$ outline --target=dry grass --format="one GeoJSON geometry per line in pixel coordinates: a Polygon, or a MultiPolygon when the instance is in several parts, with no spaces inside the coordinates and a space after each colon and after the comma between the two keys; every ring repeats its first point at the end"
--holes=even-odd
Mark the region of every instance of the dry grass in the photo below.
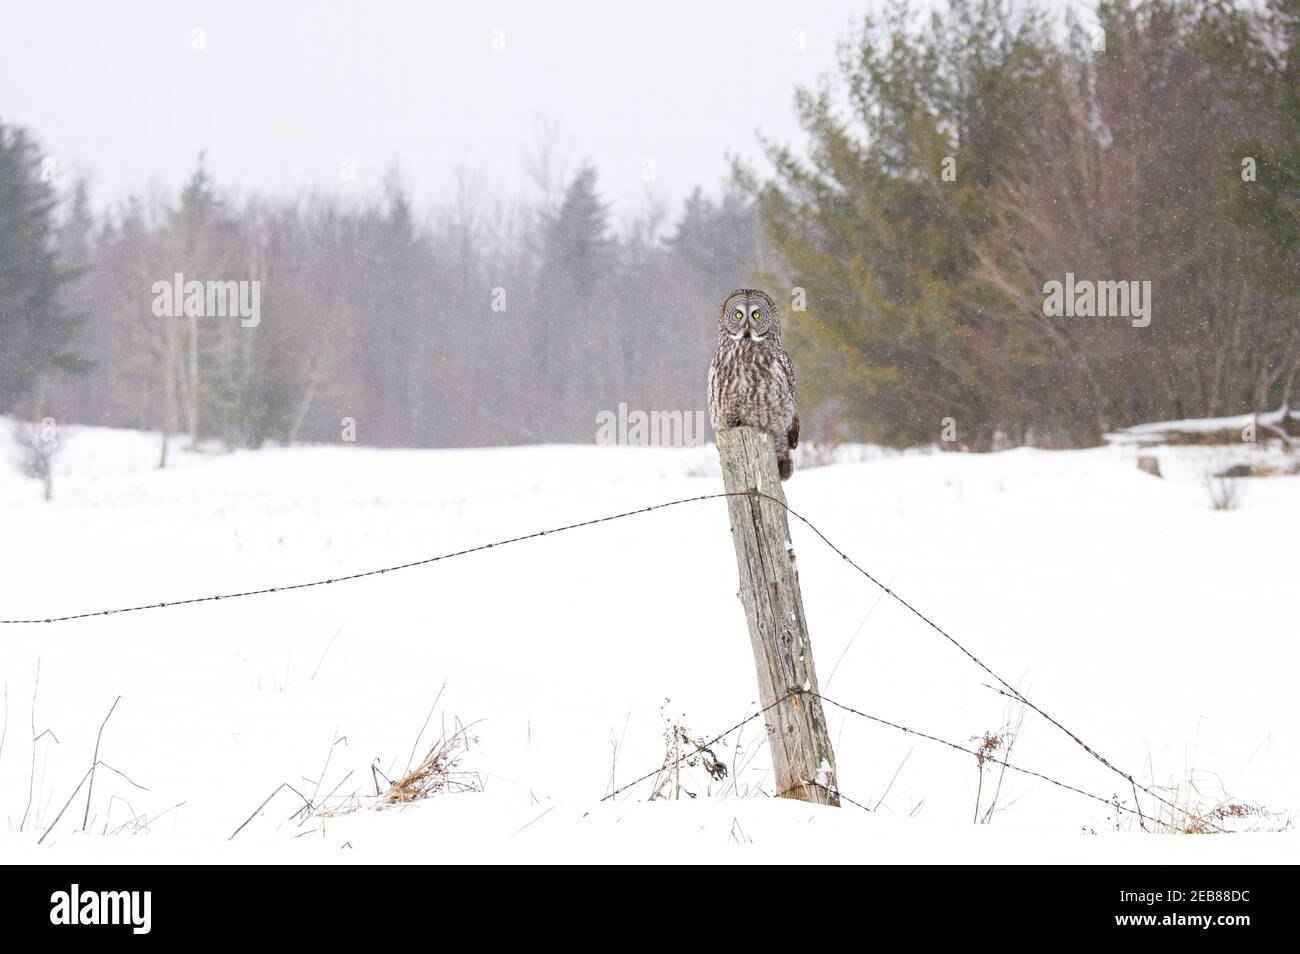
{"type": "Polygon", "coordinates": [[[1005,713],[1002,726],[994,732],[987,731],[970,739],[976,743],[975,756],[979,775],[975,800],[974,819],[975,824],[990,824],[998,808],[1006,772],[1006,764],[1010,759],[1016,742],[1023,730],[1026,710],[1024,704],[1009,704],[1005,713]],[[989,774],[987,798],[985,803],[986,770],[989,774]]]}
{"type": "Polygon", "coordinates": [[[1216,799],[1207,797],[1190,777],[1186,783],[1171,788],[1166,798],[1170,804],[1157,803],[1157,814],[1146,819],[1156,832],[1171,834],[1214,834],[1249,831],[1277,831],[1290,826],[1282,814],[1257,805],[1230,798],[1216,799]]]}
{"type": "Polygon", "coordinates": [[[457,721],[454,731],[444,731],[415,766],[396,779],[391,779],[378,768],[377,762],[370,766],[375,783],[375,795],[359,797],[354,793],[336,801],[331,793],[314,806],[309,803],[309,814],[321,818],[340,817],[366,808],[378,810],[409,804],[439,794],[450,794],[482,791],[482,781],[479,773],[461,768],[464,757],[479,739],[470,732],[471,726],[463,726],[457,721]],[[381,777],[387,786],[381,789],[379,782],[381,777]]]}
{"type": "Polygon", "coordinates": [[[481,780],[476,772],[461,771],[459,767],[465,754],[479,740],[469,734],[467,727],[460,727],[451,734],[445,733],[437,740],[418,764],[399,779],[391,781],[388,788],[376,797],[376,807],[414,802],[443,792],[481,792],[481,780]]]}
{"type": "MultiPolygon", "coordinates": [[[[663,762],[654,780],[649,800],[668,799],[680,799],[683,794],[692,799],[696,798],[698,793],[688,787],[692,782],[690,776],[683,783],[683,769],[690,770],[702,767],[712,782],[724,782],[729,776],[729,767],[717,754],[714,747],[707,746],[696,739],[684,725],[677,721],[665,728],[665,744],[666,750],[663,762]]],[[[724,743],[720,741],[713,745],[720,748],[724,743]]]]}
{"type": "Polygon", "coordinates": [[[1235,510],[1239,506],[1243,491],[1239,478],[1206,475],[1207,488],[1213,509],[1217,511],[1226,511],[1235,510]]]}
{"type": "Polygon", "coordinates": [[[739,782],[740,774],[748,768],[757,753],[765,748],[765,738],[758,741],[764,745],[746,745],[742,740],[743,731],[734,739],[734,756],[730,765],[722,758],[728,745],[727,740],[708,741],[686,727],[684,716],[669,717],[666,711],[670,700],[666,700],[660,711],[664,726],[663,739],[665,751],[661,764],[652,782],[649,800],[675,800],[684,797],[695,799],[701,794],[716,798],[757,796],[763,794],[760,788],[739,782]]]}
{"type": "Polygon", "coordinates": [[[1163,785],[1153,785],[1152,789],[1160,798],[1152,798],[1134,786],[1135,808],[1142,810],[1134,816],[1127,800],[1121,801],[1115,795],[1112,801],[1116,808],[1114,827],[1116,831],[1131,831],[1140,826],[1143,831],[1159,834],[1189,834],[1193,835],[1282,831],[1292,827],[1287,813],[1272,810],[1258,803],[1244,801],[1231,794],[1216,774],[1191,766],[1185,769],[1182,778],[1163,785]]]}

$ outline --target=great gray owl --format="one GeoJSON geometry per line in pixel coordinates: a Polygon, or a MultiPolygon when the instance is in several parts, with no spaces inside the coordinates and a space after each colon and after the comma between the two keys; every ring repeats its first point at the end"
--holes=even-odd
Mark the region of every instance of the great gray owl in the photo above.
{"type": "Polygon", "coordinates": [[[780,479],[791,477],[793,467],[790,450],[798,445],[800,421],[795,401],[795,375],[793,363],[780,342],[779,312],[772,298],[760,289],[740,289],[731,293],[724,301],[720,312],[718,346],[709,371],[709,410],[714,432],[742,425],[754,426],[770,433],[775,441],[780,479]]]}

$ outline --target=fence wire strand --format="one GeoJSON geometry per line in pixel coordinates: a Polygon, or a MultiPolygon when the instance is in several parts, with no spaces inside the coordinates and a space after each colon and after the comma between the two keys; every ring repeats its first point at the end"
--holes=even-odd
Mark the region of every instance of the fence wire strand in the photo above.
{"type": "MultiPolygon", "coordinates": [[[[774,503],[805,526],[855,570],[945,639],[1003,687],[1001,694],[1021,703],[1058,729],[1103,766],[1165,806],[1176,810],[1178,806],[1115,765],[1063,724],[1029,699],[934,621],[860,565],[834,543],[815,525],[781,499],[758,490],[697,495],[512,537],[400,564],[311,581],[131,606],[112,608],[44,618],[0,619],[0,625],[30,625],[63,623],[69,621],[294,591],[377,576],[440,562],[496,548],[702,501],[744,496],[758,498],[774,503]]],[[[746,721],[762,716],[762,710],[746,721]]]]}
{"type": "Polygon", "coordinates": [[[709,749],[718,742],[759,718],[797,693],[791,692],[748,716],[733,726],[709,740],[696,746],[695,749],[671,761],[666,761],[653,770],[603,796],[601,801],[607,801],[668,769],[672,768],[709,749]]]}
{"type": "MultiPolygon", "coordinates": [[[[797,696],[810,696],[851,715],[927,740],[978,759],[982,754],[974,750],[942,738],[862,711],[829,698],[814,690],[793,690],[771,704],[751,714],[731,727],[675,759],[665,761],[654,769],[623,785],[604,796],[601,801],[608,801],[700,754],[791,698],[797,696]]],[[[1130,809],[1113,798],[1109,799],[1036,771],[1019,766],[986,753],[982,757],[983,761],[1002,766],[1012,771],[1045,781],[1064,790],[1083,796],[1117,811],[1143,817],[1140,808],[1130,809]]],[[[846,795],[837,782],[829,786],[815,780],[803,780],[777,793],[774,797],[783,797],[799,789],[817,787],[829,792],[839,799],[865,811],[874,812],[869,806],[846,795]]]]}
{"type": "MultiPolygon", "coordinates": [[[[936,736],[866,713],[847,705],[838,702],[816,692],[809,691],[809,694],[842,711],[905,733],[925,739],[980,759],[981,754],[971,749],[936,736]]],[[[1117,810],[1140,815],[1138,810],[1125,807],[1114,800],[1108,799],[1035,771],[1018,766],[985,753],[982,757],[983,761],[994,763],[1013,771],[1040,779],[1056,786],[1099,802],[1117,810]]]]}
{"type": "Polygon", "coordinates": [[[744,496],[744,493],[718,493],[679,499],[620,513],[546,529],[392,566],[372,569],[318,580],[168,601],[105,609],[44,618],[14,619],[0,619],[0,625],[26,625],[59,623],[88,618],[177,607],[187,605],[294,591],[377,576],[431,564],[495,548],[517,543],[691,503],[731,496],[744,496]]]}
{"type": "MultiPolygon", "coordinates": [[[[1123,779],[1136,789],[1140,789],[1157,801],[1176,811],[1180,809],[1176,804],[1140,782],[1131,774],[1120,769],[1087,743],[1083,739],[1041,708],[1003,678],[935,622],[853,560],[823,534],[821,530],[783,501],[755,491],[755,495],[762,496],[780,505],[790,514],[806,526],[832,550],[857,571],[958,649],[981,669],[990,675],[1007,691],[1001,693],[1023,704],[1067,736],[1103,766],[1123,779]]],[[[1220,826],[1210,825],[1220,832],[1226,831],[1220,826]]]]}

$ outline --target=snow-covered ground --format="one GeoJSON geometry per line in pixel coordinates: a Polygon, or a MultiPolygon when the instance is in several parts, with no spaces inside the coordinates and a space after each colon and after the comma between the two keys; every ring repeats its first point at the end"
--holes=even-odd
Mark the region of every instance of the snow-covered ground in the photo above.
{"type": "MultiPolygon", "coordinates": [[[[1029,777],[1007,774],[989,825],[972,825],[980,776],[973,757],[828,709],[843,793],[877,810],[827,809],[772,799],[765,740],[756,721],[717,750],[733,771],[719,784],[695,768],[682,781],[698,799],[644,802],[649,782],[603,804],[600,796],[661,764],[667,718],[705,740],[755,711],[757,693],[723,501],[704,501],[382,576],[288,593],[46,625],[0,627],[5,730],[0,755],[0,860],[17,861],[837,860],[1162,862],[1297,861],[1300,837],[1288,823],[1300,802],[1300,620],[1295,605],[1300,477],[1250,479],[1238,510],[1213,511],[1203,476],[1220,462],[1215,448],[1158,448],[1164,480],[1138,471],[1133,446],[1078,451],[887,455],[800,471],[786,487],[790,503],[845,550],[1102,753],[1183,804],[1237,800],[1279,813],[1237,826],[1291,830],[1216,837],[1156,836],[1100,804],[1029,777]],[[334,806],[375,791],[371,766],[394,776],[459,719],[477,739],[460,768],[478,774],[483,792],[438,795],[405,808],[296,819],[296,796],[284,789],[231,841],[226,840],[283,781],[334,806]],[[97,772],[84,835],[85,787],[41,846],[37,844],[91,764],[99,725],[120,694],[99,746],[103,767],[97,772]]],[[[513,535],[720,489],[711,449],[559,447],[432,451],[324,447],[174,456],[176,467],[156,470],[156,435],[70,427],[50,505],[12,466],[8,421],[0,422],[0,618],[43,617],[312,580],[415,560],[513,535]]],[[[830,698],[962,745],[1019,717],[970,660],[856,573],[797,521],[792,528],[822,691],[830,698]]],[[[1011,761],[1131,806],[1134,792],[1047,723],[1026,714],[1011,761]]]]}

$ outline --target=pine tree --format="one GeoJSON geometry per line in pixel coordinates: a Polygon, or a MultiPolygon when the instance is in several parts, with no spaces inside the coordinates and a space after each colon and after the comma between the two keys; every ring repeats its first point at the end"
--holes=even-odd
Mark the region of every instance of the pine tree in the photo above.
{"type": "MultiPolygon", "coordinates": [[[[1300,305],[1300,0],[1270,0],[1262,16],[1252,24],[1250,13],[1230,8],[1215,10],[1205,40],[1216,65],[1236,76],[1236,90],[1241,99],[1265,110],[1261,134],[1232,142],[1221,182],[1224,198],[1224,213],[1247,248],[1248,275],[1258,287],[1278,295],[1293,324],[1300,305]]],[[[1300,341],[1274,341],[1267,359],[1278,364],[1271,393],[1260,403],[1294,405],[1300,385],[1300,341]]]]}
{"type": "Polygon", "coordinates": [[[86,364],[70,347],[82,319],[68,310],[60,298],[60,290],[77,275],[75,270],[59,264],[55,213],[58,198],[51,183],[42,174],[42,161],[36,145],[22,128],[0,124],[0,411],[8,410],[49,371],[84,372],[86,364]]]}
{"type": "Polygon", "coordinates": [[[537,326],[529,329],[536,359],[537,395],[532,407],[534,425],[538,433],[557,432],[565,439],[589,440],[596,410],[612,401],[610,383],[622,376],[619,322],[611,286],[617,282],[619,244],[608,233],[608,206],[598,197],[596,168],[586,164],[574,175],[557,210],[545,219],[543,252],[539,282],[537,326]]]}
{"type": "Polygon", "coordinates": [[[814,426],[824,433],[834,428],[867,439],[905,443],[934,440],[944,417],[959,413],[967,429],[992,429],[991,389],[980,372],[978,354],[987,337],[1002,337],[995,348],[1010,351],[1017,327],[997,324],[995,316],[1011,311],[1004,293],[984,274],[976,249],[992,227],[995,185],[1032,128],[1053,69],[1045,26],[1033,13],[1013,14],[995,0],[952,0],[944,16],[917,30],[909,7],[893,5],[882,19],[869,18],[841,57],[842,85],[851,109],[839,109],[830,89],[798,91],[797,107],[810,143],[807,161],[780,145],[768,144],[776,179],[761,184],[741,168],[739,177],[756,193],[766,236],[780,254],[791,285],[808,290],[807,313],[792,323],[790,341],[804,371],[800,385],[809,406],[823,410],[814,426]]]}

